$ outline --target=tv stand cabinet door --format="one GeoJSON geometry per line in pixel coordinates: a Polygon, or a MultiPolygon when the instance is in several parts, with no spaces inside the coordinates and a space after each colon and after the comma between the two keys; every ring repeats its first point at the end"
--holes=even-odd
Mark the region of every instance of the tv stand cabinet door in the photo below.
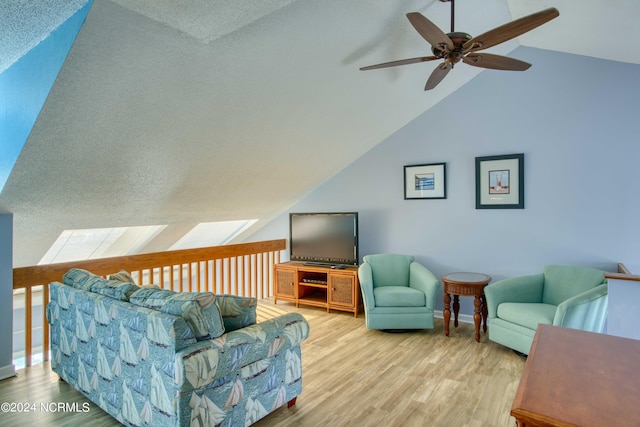
{"type": "Polygon", "coordinates": [[[348,274],[342,274],[330,273],[328,276],[328,298],[329,308],[345,311],[353,311],[355,316],[357,317],[358,304],[357,286],[358,282],[356,273],[348,274]]]}
{"type": "Polygon", "coordinates": [[[298,269],[279,265],[275,267],[275,278],[274,301],[276,304],[278,299],[295,302],[297,297],[297,270],[298,269]]]}

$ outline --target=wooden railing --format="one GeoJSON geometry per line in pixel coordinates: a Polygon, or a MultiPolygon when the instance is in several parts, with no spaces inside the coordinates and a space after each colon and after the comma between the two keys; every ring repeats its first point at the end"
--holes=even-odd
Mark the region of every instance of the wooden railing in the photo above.
{"type": "Polygon", "coordinates": [[[632,281],[640,281],[640,275],[636,275],[632,274],[630,270],[622,263],[617,264],[617,273],[605,273],[605,277],[609,279],[629,280],[632,281]]]}
{"type": "Polygon", "coordinates": [[[272,277],[273,265],[280,262],[280,251],[286,249],[286,241],[281,239],[268,241],[181,250],[52,264],[15,268],[13,272],[14,310],[16,297],[24,297],[25,319],[25,365],[30,366],[32,362],[33,318],[34,299],[42,303],[42,328],[43,358],[48,361],[49,345],[49,331],[45,312],[49,297],[48,283],[55,281],[61,281],[64,274],[71,268],[80,268],[105,277],[123,270],[130,272],[138,285],[157,284],[166,289],[178,291],[195,292],[208,291],[218,294],[228,294],[253,297],[261,299],[272,296],[273,292],[272,277]]]}

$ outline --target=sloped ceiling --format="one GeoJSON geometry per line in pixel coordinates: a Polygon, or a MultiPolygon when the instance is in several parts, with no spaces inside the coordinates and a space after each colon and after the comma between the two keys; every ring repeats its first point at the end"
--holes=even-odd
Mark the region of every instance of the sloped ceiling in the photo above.
{"type": "MultiPolygon", "coordinates": [[[[460,66],[436,89],[426,93],[421,90],[434,64],[422,64],[386,70],[359,72],[361,66],[430,53],[427,45],[404,18],[407,12],[420,11],[445,30],[449,25],[449,4],[434,0],[391,2],[386,0],[194,1],[184,11],[171,1],[96,0],[0,198],[0,208],[14,213],[14,266],[35,264],[64,229],[145,225],[169,225],[144,251],[165,250],[199,222],[257,218],[259,228],[348,164],[465,83],[482,70],[460,66]]],[[[459,0],[456,4],[456,28],[475,35],[519,17],[553,5],[560,9],[561,17],[537,29],[519,42],[531,46],[639,63],[638,43],[621,50],[604,48],[596,55],[590,48],[601,39],[587,22],[598,22],[595,27],[618,35],[619,19],[640,13],[635,0],[619,0],[611,18],[599,2],[580,0],[537,1],[459,0]],[[562,44],[533,36],[533,32],[562,38],[562,44]]],[[[520,43],[512,41],[491,49],[492,53],[507,54],[520,43]]]]}

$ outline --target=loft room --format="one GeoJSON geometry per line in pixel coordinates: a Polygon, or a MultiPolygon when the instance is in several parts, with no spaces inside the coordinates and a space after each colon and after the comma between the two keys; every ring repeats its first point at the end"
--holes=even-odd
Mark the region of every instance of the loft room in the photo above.
{"type": "MultiPolygon", "coordinates": [[[[604,2],[547,1],[524,7],[519,1],[457,1],[456,27],[474,35],[545,7],[558,7],[561,16],[526,35],[490,50],[534,64],[526,72],[485,71],[460,64],[434,91],[422,91],[433,64],[419,64],[387,70],[360,72],[361,66],[430,53],[429,48],[408,23],[405,14],[413,10],[424,14],[444,28],[449,25],[449,7],[439,2],[346,2],[276,1],[251,9],[229,6],[182,11],[141,6],[135,1],[76,1],[77,9],[53,18],[36,45],[19,50],[14,62],[3,65],[0,80],[7,115],[0,119],[16,155],[3,170],[0,210],[11,216],[12,268],[37,264],[64,231],[120,227],[165,226],[140,252],[164,252],[200,223],[258,219],[232,241],[239,242],[286,238],[289,211],[358,211],[360,216],[360,254],[396,252],[412,254],[439,276],[455,270],[483,271],[497,280],[538,271],[546,264],[580,264],[612,271],[618,262],[637,263],[638,172],[634,165],[638,155],[636,116],[639,89],[637,31],[630,19],[640,12],[631,0],[613,8],[604,2]],[[475,210],[475,157],[525,152],[526,190],[524,210],[475,210]],[[447,198],[442,200],[403,200],[403,166],[439,162],[447,163],[447,198]],[[20,113],[34,117],[21,142],[13,139],[20,113]],[[50,70],[51,51],[61,58],[59,70],[50,70]],[[39,98],[39,106],[13,102],[39,98]],[[72,23],[78,34],[69,38],[72,23]]],[[[462,314],[472,314],[472,306],[463,300],[462,314]]],[[[38,28],[46,13],[27,25],[38,28]]],[[[7,296],[1,311],[10,313],[7,296]]]]}

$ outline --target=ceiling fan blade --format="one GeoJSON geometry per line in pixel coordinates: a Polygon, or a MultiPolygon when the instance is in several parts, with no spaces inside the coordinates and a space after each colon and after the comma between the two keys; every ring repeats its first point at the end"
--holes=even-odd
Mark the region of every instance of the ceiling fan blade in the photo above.
{"type": "Polygon", "coordinates": [[[531,65],[530,63],[507,57],[498,55],[483,53],[470,53],[461,60],[468,65],[485,68],[498,70],[521,71],[527,70],[531,65]]]}
{"type": "Polygon", "coordinates": [[[519,36],[559,16],[559,11],[555,8],[549,8],[539,12],[529,15],[498,27],[480,35],[475,37],[468,41],[463,46],[463,52],[471,52],[491,47],[519,36]]]}
{"type": "Polygon", "coordinates": [[[439,58],[435,56],[426,56],[424,57],[419,57],[389,62],[373,65],[360,68],[360,70],[369,70],[397,66],[410,64],[429,61],[434,60],[439,58]]]}
{"type": "Polygon", "coordinates": [[[431,46],[441,50],[451,50],[454,48],[454,44],[448,36],[438,27],[424,16],[418,12],[411,12],[406,15],[410,22],[416,30],[431,46]]]}
{"type": "Polygon", "coordinates": [[[446,61],[442,64],[437,66],[432,73],[426,83],[424,91],[430,90],[436,87],[446,76],[453,67],[451,63],[446,61]]]}

